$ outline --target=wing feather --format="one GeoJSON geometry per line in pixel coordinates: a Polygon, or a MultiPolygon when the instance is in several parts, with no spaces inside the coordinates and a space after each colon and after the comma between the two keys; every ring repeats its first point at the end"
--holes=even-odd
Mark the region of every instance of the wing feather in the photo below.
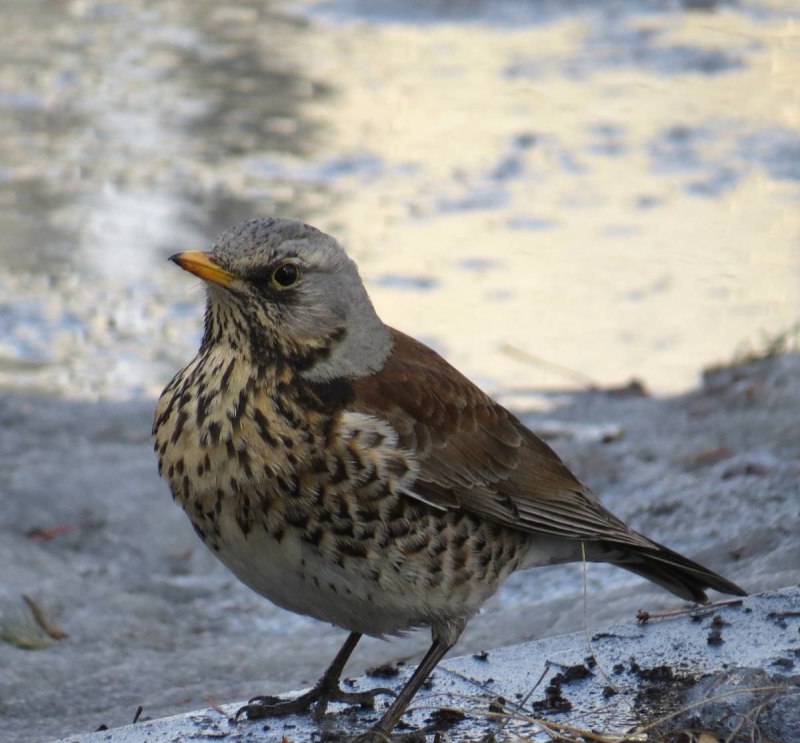
{"type": "Polygon", "coordinates": [[[415,452],[420,471],[412,489],[426,501],[448,507],[458,507],[516,529],[576,539],[612,538],[635,544],[648,544],[599,504],[596,498],[569,470],[551,448],[428,347],[395,330],[393,351],[380,373],[355,381],[356,408],[363,412],[384,417],[398,433],[400,445],[415,452]]]}
{"type": "Polygon", "coordinates": [[[584,542],[587,559],[611,562],[648,578],[687,600],[706,601],[705,588],[744,596],[743,589],[697,563],[633,531],[601,505],[593,493],[571,473],[555,452],[503,407],[493,401],[431,349],[394,330],[394,348],[381,371],[353,382],[355,409],[386,420],[398,434],[397,445],[412,453],[419,469],[408,493],[439,508],[458,508],[508,527],[551,538],[584,542]]]}

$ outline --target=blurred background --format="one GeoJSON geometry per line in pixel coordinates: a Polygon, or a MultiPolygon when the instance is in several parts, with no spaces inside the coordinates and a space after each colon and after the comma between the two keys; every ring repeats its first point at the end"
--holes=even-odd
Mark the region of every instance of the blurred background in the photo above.
{"type": "MultiPolygon", "coordinates": [[[[621,518],[756,592],[799,580],[800,361],[796,355],[714,377],[697,394],[671,396],[696,387],[703,367],[747,354],[796,347],[800,304],[800,8],[795,0],[183,0],[0,0],[0,643],[0,715],[4,740],[21,743],[131,722],[138,704],[152,717],[312,684],[340,645],[344,633],[275,608],[242,586],[202,547],[157,475],[149,437],[155,396],[197,350],[205,297],[201,283],[165,260],[173,251],[209,248],[217,234],[239,220],[266,215],[301,218],[335,235],[352,253],[383,320],[425,341],[516,412],[553,404],[546,414],[567,423],[565,436],[537,416],[524,418],[540,432],[550,428],[558,451],[621,518]],[[636,376],[657,396],[561,395],[557,389],[623,385],[636,376]],[[33,606],[64,631],[54,637],[37,621],[33,606]]],[[[633,618],[637,609],[675,606],[676,599],[621,570],[591,566],[585,611],[581,564],[514,575],[467,629],[457,654],[633,618]]],[[[397,657],[416,661],[429,638],[422,631],[403,641],[361,643],[347,673],[397,657]]]]}
{"type": "Polygon", "coordinates": [[[690,388],[701,368],[791,328],[800,316],[800,15],[795,0],[499,0],[351,0],[332,2],[5,0],[0,55],[0,387],[96,398],[154,397],[197,347],[204,298],[198,284],[163,259],[176,250],[208,248],[218,233],[238,220],[266,214],[300,218],[336,235],[355,258],[384,320],[432,344],[495,395],[521,388],[621,383],[636,375],[658,393],[690,388]],[[571,378],[544,361],[584,374],[571,378]]]}

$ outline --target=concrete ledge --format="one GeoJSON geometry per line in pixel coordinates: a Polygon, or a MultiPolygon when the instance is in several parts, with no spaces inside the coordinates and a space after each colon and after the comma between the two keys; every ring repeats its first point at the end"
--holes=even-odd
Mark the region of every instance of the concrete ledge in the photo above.
{"type": "MultiPolygon", "coordinates": [[[[420,692],[398,733],[446,731],[452,740],[489,740],[493,732],[496,740],[547,740],[555,730],[569,733],[562,725],[603,734],[595,740],[612,739],[649,726],[650,736],[680,729],[702,730],[729,740],[751,740],[800,741],[800,588],[792,587],[685,614],[614,626],[589,638],[579,633],[494,650],[482,654],[445,660],[436,671],[430,688],[420,692]]],[[[240,705],[225,705],[223,714],[210,708],[172,717],[143,721],[121,728],[64,738],[62,743],[173,743],[177,741],[223,739],[236,742],[342,740],[367,728],[379,712],[333,705],[319,726],[303,715],[234,724],[228,718],[240,705]]],[[[352,682],[354,690],[384,685],[399,687],[413,668],[401,667],[391,679],[363,677],[352,682]]]]}

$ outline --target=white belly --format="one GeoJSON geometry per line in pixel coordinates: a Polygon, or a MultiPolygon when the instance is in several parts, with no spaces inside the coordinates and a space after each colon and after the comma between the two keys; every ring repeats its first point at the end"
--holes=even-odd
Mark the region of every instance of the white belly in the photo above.
{"type": "Polygon", "coordinates": [[[383,571],[377,576],[371,572],[368,559],[360,560],[358,565],[350,564],[346,570],[325,557],[318,548],[303,541],[293,534],[287,533],[280,543],[263,530],[256,528],[245,537],[236,523],[224,524],[224,517],[220,525],[221,537],[216,555],[244,584],[282,608],[334,624],[347,630],[379,637],[394,634],[427,623],[431,608],[430,602],[420,601],[419,593],[408,591],[409,583],[419,583],[419,576],[413,575],[413,566],[408,567],[405,572],[383,571]]]}

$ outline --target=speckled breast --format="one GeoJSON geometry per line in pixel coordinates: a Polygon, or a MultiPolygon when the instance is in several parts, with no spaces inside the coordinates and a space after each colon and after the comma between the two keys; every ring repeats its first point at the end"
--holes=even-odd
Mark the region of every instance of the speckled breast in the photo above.
{"type": "Polygon", "coordinates": [[[526,539],[459,511],[444,511],[421,502],[410,495],[417,467],[410,452],[400,449],[395,431],[382,419],[346,411],[347,389],[299,387],[278,370],[248,370],[241,364],[212,356],[196,359],[165,389],[156,411],[154,437],[161,473],[205,544],[247,585],[280,606],[366,634],[387,635],[446,616],[469,617],[520,560],[526,539]]]}

